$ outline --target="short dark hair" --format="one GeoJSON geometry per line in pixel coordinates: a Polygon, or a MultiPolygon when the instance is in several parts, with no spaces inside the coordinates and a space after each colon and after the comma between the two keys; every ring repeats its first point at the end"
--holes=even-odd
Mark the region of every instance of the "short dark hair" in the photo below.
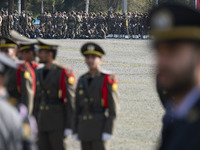
{"type": "Polygon", "coordinates": [[[57,51],[55,50],[50,50],[47,52],[51,52],[53,55],[53,59],[55,60],[57,55],[57,51]]]}

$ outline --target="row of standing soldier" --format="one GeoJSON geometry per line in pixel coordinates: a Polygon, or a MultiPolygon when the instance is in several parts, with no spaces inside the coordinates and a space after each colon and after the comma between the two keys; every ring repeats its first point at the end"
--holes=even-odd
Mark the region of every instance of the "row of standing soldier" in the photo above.
{"type": "MultiPolygon", "coordinates": [[[[72,69],[60,65],[55,62],[58,46],[47,42],[41,39],[33,40],[27,39],[14,31],[11,31],[11,35],[12,39],[1,37],[0,40],[0,50],[18,63],[17,70],[11,69],[6,72],[6,81],[9,81],[6,86],[9,96],[8,101],[19,109],[19,113],[23,121],[23,131],[24,135],[23,142],[23,150],[35,150],[38,144],[39,150],[65,150],[63,139],[71,134],[73,134],[74,139],[81,141],[81,146],[83,150],[107,150],[107,143],[112,137],[115,122],[117,114],[118,89],[115,75],[101,70],[100,66],[102,62],[102,57],[105,53],[103,49],[94,43],[87,43],[81,48],[81,52],[84,57],[89,70],[88,73],[81,76],[76,86],[75,74],[72,69]],[[39,62],[45,66],[40,66],[35,62],[36,54],[39,58],[39,62]],[[37,45],[39,51],[35,52],[35,45],[37,45]],[[36,118],[37,126],[34,121],[33,116],[36,118]],[[37,145],[36,142],[36,137],[38,137],[37,145]],[[38,125],[38,136],[37,133],[37,127],[38,125]]],[[[19,138],[17,142],[20,144],[19,138]]],[[[15,149],[7,149],[11,150],[15,149]]]]}
{"type": "Polygon", "coordinates": [[[68,13],[64,12],[56,12],[53,14],[46,12],[36,18],[40,21],[40,25],[35,25],[35,21],[36,21],[33,17],[31,13],[27,13],[23,10],[21,16],[19,16],[17,11],[14,11],[14,13],[9,15],[7,12],[1,11],[0,21],[0,25],[1,31],[2,36],[9,36],[9,30],[13,29],[24,35],[29,38],[35,38],[39,37],[48,39],[57,38],[55,39],[68,38],[96,38],[101,39],[106,38],[106,36],[118,38],[125,37],[126,34],[130,38],[138,39],[139,38],[147,38],[148,32],[148,14],[136,13],[138,12],[123,14],[110,12],[110,10],[107,14],[101,13],[95,14],[95,13],[75,12],[68,13]]]}

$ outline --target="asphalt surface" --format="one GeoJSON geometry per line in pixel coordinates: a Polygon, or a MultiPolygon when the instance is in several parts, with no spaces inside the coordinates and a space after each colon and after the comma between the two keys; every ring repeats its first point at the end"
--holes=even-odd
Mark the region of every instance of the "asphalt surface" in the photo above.
{"type": "MultiPolygon", "coordinates": [[[[106,56],[104,58],[104,62],[102,66],[103,69],[111,71],[116,74],[119,82],[120,104],[120,110],[115,129],[114,135],[114,139],[110,141],[110,150],[153,150],[157,147],[159,139],[162,122],[161,122],[164,111],[159,101],[155,88],[155,83],[154,78],[155,74],[154,63],[154,52],[151,46],[151,42],[147,40],[132,40],[110,39],[104,40],[51,40],[52,43],[56,43],[61,45],[58,55],[57,61],[67,67],[71,67],[74,69],[77,78],[88,70],[84,62],[84,59],[80,53],[80,48],[84,43],[89,42],[95,42],[99,44],[103,47],[106,52],[106,56]]],[[[74,141],[70,136],[66,141],[68,143],[67,150],[79,150],[80,146],[78,141],[74,141]]]]}

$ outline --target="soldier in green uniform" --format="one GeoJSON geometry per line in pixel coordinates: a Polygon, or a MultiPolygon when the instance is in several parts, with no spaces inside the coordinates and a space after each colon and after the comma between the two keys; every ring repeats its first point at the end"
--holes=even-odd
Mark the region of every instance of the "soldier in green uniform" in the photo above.
{"type": "Polygon", "coordinates": [[[3,37],[8,37],[8,15],[7,17],[4,11],[1,11],[2,16],[2,20],[1,33],[3,37]]]}
{"type": "Polygon", "coordinates": [[[22,11],[22,13],[20,17],[20,24],[23,31],[23,33],[26,37],[27,36],[27,32],[28,22],[28,17],[25,12],[26,11],[22,11]]]}
{"type": "Polygon", "coordinates": [[[40,150],[64,150],[63,140],[64,136],[67,136],[72,133],[73,108],[74,95],[75,81],[75,77],[74,73],[72,69],[66,68],[55,63],[55,60],[58,46],[47,43],[43,40],[39,40],[39,50],[38,54],[41,64],[42,62],[45,66],[36,71],[37,82],[37,86],[35,102],[34,113],[37,119],[39,132],[38,136],[39,140],[38,142],[40,150]]]}
{"type": "Polygon", "coordinates": [[[63,34],[62,30],[64,23],[64,18],[62,16],[61,12],[59,12],[57,17],[56,20],[56,24],[57,28],[56,31],[57,29],[57,33],[59,40],[61,38],[63,34]]]}
{"type": "Polygon", "coordinates": [[[116,76],[114,74],[110,74],[105,72],[100,69],[100,66],[102,62],[102,57],[105,53],[101,47],[94,43],[87,43],[81,48],[81,52],[85,57],[85,61],[89,69],[89,72],[81,76],[78,82],[76,91],[75,106],[75,112],[73,136],[81,141],[82,150],[106,150],[108,142],[112,137],[115,122],[117,114],[118,94],[118,89],[116,76]]]}
{"type": "Polygon", "coordinates": [[[71,12],[71,13],[68,18],[68,27],[67,34],[68,32],[68,37],[74,39],[75,37],[75,32],[76,18],[74,16],[74,12],[71,12]]]}
{"type": "Polygon", "coordinates": [[[36,78],[35,71],[38,66],[38,64],[34,62],[36,56],[35,47],[33,47],[37,44],[34,42],[21,42],[19,45],[19,50],[21,54],[22,60],[25,61],[21,64],[19,66],[17,70],[17,84],[18,92],[20,93],[21,97],[20,101],[28,108],[29,114],[32,114],[34,101],[33,103],[36,90],[36,78]]]}

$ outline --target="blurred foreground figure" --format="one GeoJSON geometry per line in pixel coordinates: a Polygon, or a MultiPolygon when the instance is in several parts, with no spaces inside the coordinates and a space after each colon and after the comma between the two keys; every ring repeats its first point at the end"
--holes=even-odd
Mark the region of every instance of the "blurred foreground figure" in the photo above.
{"type": "Polygon", "coordinates": [[[102,63],[102,57],[105,53],[101,47],[96,44],[92,43],[87,43],[81,48],[81,52],[84,57],[89,70],[88,73],[81,76],[78,82],[76,92],[75,107],[76,105],[75,113],[74,138],[81,141],[82,150],[107,150],[108,140],[112,139],[112,136],[116,118],[117,114],[118,94],[118,89],[116,76],[113,74],[107,73],[101,70],[100,66],[102,63]]]}
{"type": "Polygon", "coordinates": [[[0,53],[0,149],[3,150],[21,150],[22,148],[22,126],[20,116],[16,108],[9,103],[7,99],[7,92],[5,88],[3,87],[7,86],[3,84],[4,78],[6,71],[10,69],[11,68],[15,68],[15,62],[9,58],[9,57],[4,54],[0,53]]]}
{"type": "Polygon", "coordinates": [[[199,12],[185,6],[177,4],[163,4],[152,10],[150,16],[150,20],[152,32],[155,39],[154,43],[155,47],[157,70],[157,86],[160,98],[166,110],[166,113],[163,120],[162,138],[159,149],[162,150],[199,150],[200,148],[200,74],[200,16],[199,12]]]}
{"type": "Polygon", "coordinates": [[[73,70],[59,65],[55,62],[58,46],[47,42],[43,40],[39,40],[39,50],[38,54],[40,61],[40,63],[44,63],[44,67],[36,70],[36,93],[34,111],[34,115],[36,116],[38,124],[38,131],[39,129],[38,137],[39,139],[38,144],[39,150],[64,150],[64,146],[63,141],[65,137],[69,136],[72,132],[73,107],[72,105],[74,100],[75,76],[73,70]]]}

